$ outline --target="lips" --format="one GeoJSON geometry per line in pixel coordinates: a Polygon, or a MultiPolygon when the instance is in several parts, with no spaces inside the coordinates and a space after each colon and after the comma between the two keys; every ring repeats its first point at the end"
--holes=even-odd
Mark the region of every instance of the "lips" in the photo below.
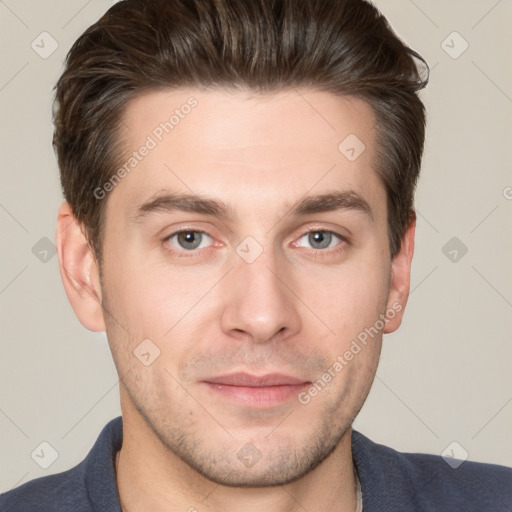
{"type": "Polygon", "coordinates": [[[290,386],[304,384],[308,382],[294,377],[276,373],[259,376],[243,373],[237,373],[205,379],[205,382],[223,385],[247,387],[259,387],[282,386],[290,386]]]}
{"type": "Polygon", "coordinates": [[[202,381],[213,396],[237,406],[255,408],[269,408],[279,406],[293,399],[297,399],[298,394],[312,383],[308,381],[287,375],[275,373],[258,376],[242,372],[208,378],[202,381]]]}

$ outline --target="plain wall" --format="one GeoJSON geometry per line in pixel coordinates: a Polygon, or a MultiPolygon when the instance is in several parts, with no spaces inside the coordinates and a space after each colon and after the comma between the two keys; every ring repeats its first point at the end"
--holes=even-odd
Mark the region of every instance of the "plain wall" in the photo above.
{"type": "MultiPolygon", "coordinates": [[[[441,454],[455,440],[472,460],[512,465],[512,342],[512,283],[510,265],[512,258],[512,196],[511,151],[512,77],[510,61],[512,5],[511,1],[380,0],[376,2],[400,36],[426,59],[432,68],[430,86],[422,95],[428,110],[428,128],[425,157],[416,200],[418,219],[411,292],[403,325],[397,333],[385,336],[381,361],[372,391],[354,427],[376,441],[400,450],[441,454]]],[[[57,210],[62,200],[56,162],[51,145],[52,130],[51,117],[52,88],[61,72],[64,57],[75,39],[113,3],[101,0],[52,0],[46,1],[12,0],[0,3],[2,62],[0,70],[1,138],[2,150],[0,202],[1,250],[0,285],[1,329],[0,386],[0,492],[37,477],[66,470],[84,459],[104,424],[119,413],[117,376],[104,335],[88,332],[76,319],[62,287],[56,257],[52,252],[57,210]],[[51,444],[59,456],[48,469],[41,469],[30,456],[43,440],[51,444]],[[41,32],[48,32],[59,47],[43,59],[31,45],[44,55],[55,43],[41,32]]]]}

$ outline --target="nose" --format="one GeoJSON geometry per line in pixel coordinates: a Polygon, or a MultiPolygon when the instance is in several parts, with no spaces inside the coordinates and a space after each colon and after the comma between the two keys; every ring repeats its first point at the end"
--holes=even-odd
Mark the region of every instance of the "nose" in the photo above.
{"type": "Polygon", "coordinates": [[[229,274],[222,291],[223,301],[223,310],[221,316],[221,327],[224,333],[239,340],[249,340],[255,343],[262,343],[288,337],[300,330],[301,323],[297,308],[297,300],[292,291],[291,278],[284,270],[285,261],[279,268],[274,258],[263,254],[251,264],[238,257],[233,269],[229,274]]]}

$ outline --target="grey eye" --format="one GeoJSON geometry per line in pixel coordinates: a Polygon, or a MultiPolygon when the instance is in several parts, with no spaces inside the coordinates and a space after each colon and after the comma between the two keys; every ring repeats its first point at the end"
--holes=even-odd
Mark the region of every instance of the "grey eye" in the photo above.
{"type": "Polygon", "coordinates": [[[184,249],[189,251],[199,249],[207,246],[212,237],[203,232],[199,231],[189,230],[181,231],[172,235],[168,239],[169,243],[175,247],[179,249],[184,249]]]}
{"type": "Polygon", "coordinates": [[[312,248],[319,250],[328,248],[333,247],[341,241],[341,237],[335,233],[330,231],[324,230],[315,230],[307,233],[303,235],[300,239],[299,245],[304,246],[304,242],[312,248]]]}
{"type": "Polygon", "coordinates": [[[329,247],[332,239],[332,233],[327,232],[323,231],[313,232],[309,233],[308,240],[313,248],[318,249],[323,249],[329,247]]]}

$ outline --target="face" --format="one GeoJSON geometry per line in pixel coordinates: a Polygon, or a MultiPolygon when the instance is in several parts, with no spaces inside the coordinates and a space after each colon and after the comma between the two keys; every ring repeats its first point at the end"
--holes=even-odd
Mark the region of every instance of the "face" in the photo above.
{"type": "Polygon", "coordinates": [[[108,339],[121,380],[122,414],[139,415],[168,450],[208,478],[223,484],[259,486],[283,484],[304,475],[330,454],[346,434],[367,395],[376,370],[383,332],[395,329],[404,305],[393,287],[393,268],[388,249],[386,193],[375,171],[375,120],[370,107],[364,101],[317,91],[283,91],[262,97],[236,91],[186,89],[147,93],[132,101],[126,110],[121,138],[125,151],[124,168],[106,201],[101,297],[108,339]],[[339,144],[352,134],[349,146],[339,144]]]}

